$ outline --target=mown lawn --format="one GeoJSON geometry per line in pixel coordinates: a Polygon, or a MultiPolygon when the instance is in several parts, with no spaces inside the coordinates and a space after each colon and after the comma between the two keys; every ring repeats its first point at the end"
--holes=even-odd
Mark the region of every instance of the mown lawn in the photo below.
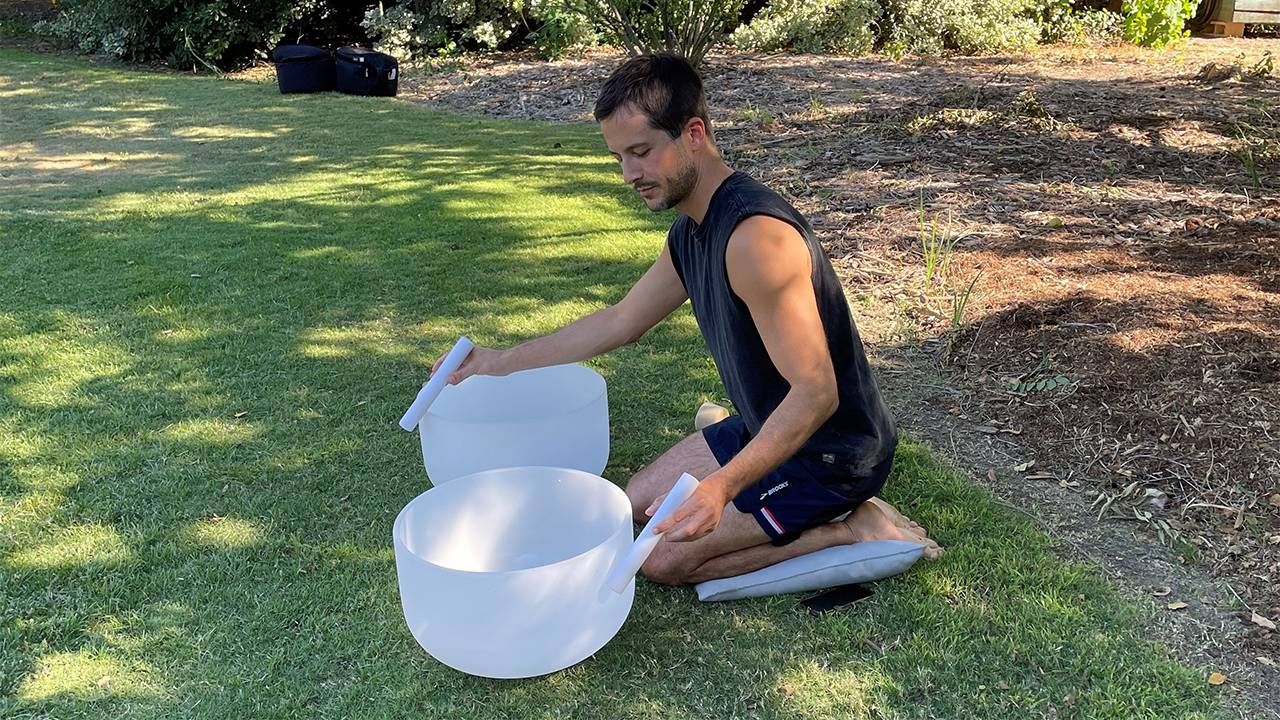
{"type": "MultiPolygon", "coordinates": [[[[1091,568],[1061,560],[1050,539],[941,466],[919,445],[905,443],[888,493],[951,549],[944,559],[877,586],[875,598],[819,620],[805,615],[793,598],[701,605],[691,591],[640,583],[634,611],[619,635],[592,660],[547,678],[503,683],[461,675],[431,660],[408,635],[400,612],[389,528],[398,509],[427,486],[416,439],[394,425],[425,376],[424,365],[462,332],[490,346],[517,342],[619,298],[656,255],[670,217],[649,215],[622,185],[595,128],[455,118],[383,99],[279,95],[272,85],[133,71],[14,51],[0,51],[0,675],[0,716],[69,718],[402,717],[438,718],[1213,717],[1218,707],[1202,670],[1183,667],[1143,637],[1142,610],[1126,604],[1091,568]]],[[[683,310],[639,343],[593,363],[610,381],[614,451],[607,475],[618,483],[690,429],[692,410],[721,390],[692,318],[683,310]]]]}

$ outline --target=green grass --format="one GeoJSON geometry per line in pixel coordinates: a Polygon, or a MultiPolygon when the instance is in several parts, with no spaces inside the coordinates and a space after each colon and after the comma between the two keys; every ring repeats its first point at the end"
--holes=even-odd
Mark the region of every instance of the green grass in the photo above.
{"type": "MultiPolygon", "coordinates": [[[[416,440],[394,425],[424,377],[424,365],[463,331],[483,343],[505,346],[618,299],[658,251],[668,217],[650,216],[622,186],[594,128],[489,121],[430,113],[399,102],[333,96],[278,96],[273,86],[97,67],[82,61],[0,50],[0,677],[0,716],[71,718],[407,717],[434,718],[939,717],[1176,718],[1216,716],[1217,704],[1202,671],[1181,666],[1143,637],[1143,610],[1128,605],[1090,568],[1059,559],[1050,540],[910,443],[903,446],[888,493],[951,548],[945,559],[878,586],[875,598],[819,620],[804,615],[792,597],[702,606],[690,590],[640,584],[634,610],[619,635],[593,659],[547,678],[499,683],[462,675],[437,664],[415,645],[401,618],[389,535],[395,512],[426,487],[416,440]]],[[[722,392],[692,318],[684,310],[640,343],[593,363],[612,383],[614,453],[608,476],[620,482],[686,432],[697,404],[722,392]]]]}

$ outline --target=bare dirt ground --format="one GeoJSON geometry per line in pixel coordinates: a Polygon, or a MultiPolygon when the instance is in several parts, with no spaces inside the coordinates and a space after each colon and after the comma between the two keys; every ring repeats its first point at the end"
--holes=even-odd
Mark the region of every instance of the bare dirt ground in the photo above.
{"type": "MultiPolygon", "coordinates": [[[[1280,136],[1280,39],[1196,40],[1164,54],[1129,47],[1045,48],[1020,56],[903,60],[815,56],[712,54],[704,68],[716,136],[729,162],[785,193],[817,226],[842,277],[901,424],[1106,572],[1152,609],[1152,629],[1185,658],[1226,673],[1249,711],[1280,716],[1280,591],[1280,136]]],[[[510,55],[466,60],[431,73],[406,74],[401,92],[411,100],[463,113],[575,122],[588,121],[596,90],[620,56],[605,50],[550,64],[510,55]]]]}

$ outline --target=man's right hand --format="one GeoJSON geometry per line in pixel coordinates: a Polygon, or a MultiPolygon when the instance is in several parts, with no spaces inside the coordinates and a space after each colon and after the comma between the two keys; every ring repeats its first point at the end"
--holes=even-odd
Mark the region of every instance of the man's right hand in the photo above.
{"type": "MultiPolygon", "coordinates": [[[[504,376],[511,372],[501,367],[500,361],[502,352],[476,346],[470,352],[459,367],[448,379],[448,384],[455,385],[473,375],[481,375],[504,376]]],[[[447,355],[447,351],[441,355],[432,366],[431,374],[433,377],[447,355]]]]}

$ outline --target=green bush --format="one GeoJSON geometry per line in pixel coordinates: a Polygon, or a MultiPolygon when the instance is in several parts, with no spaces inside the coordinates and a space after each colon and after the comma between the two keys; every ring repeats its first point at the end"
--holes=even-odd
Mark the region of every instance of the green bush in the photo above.
{"type": "Polygon", "coordinates": [[[1068,16],[1060,31],[1053,36],[1042,33],[1045,41],[1069,42],[1078,45],[1088,45],[1118,41],[1123,36],[1123,17],[1117,13],[1100,9],[1086,11],[1068,16]]]}
{"type": "Polygon", "coordinates": [[[953,4],[955,14],[949,18],[948,37],[949,45],[964,53],[986,53],[1025,50],[1035,46],[1040,41],[1040,28],[1030,16],[1031,4],[1022,0],[972,0],[953,4]]]}
{"type": "Polygon", "coordinates": [[[375,49],[392,55],[406,64],[410,64],[434,52],[451,51],[456,48],[449,45],[449,39],[443,27],[438,24],[425,23],[423,17],[405,5],[388,8],[378,7],[368,9],[362,24],[375,49]]]}
{"type": "Polygon", "coordinates": [[[877,0],[776,0],[764,8],[749,24],[738,28],[731,36],[731,40],[737,47],[748,50],[769,51],[789,48],[802,52],[820,53],[824,52],[865,53],[872,49],[876,37],[875,26],[880,14],[880,7],[877,0]]]}
{"type": "Polygon", "coordinates": [[[1186,27],[1186,22],[1194,13],[1196,4],[1195,0],[1123,0],[1124,20],[1123,36],[1127,41],[1148,47],[1161,48],[1180,41],[1190,35],[1186,27]]]}
{"type": "Polygon", "coordinates": [[[561,0],[566,8],[587,18],[602,32],[606,39],[617,44],[633,55],[662,51],[677,53],[685,57],[697,68],[708,50],[736,28],[740,21],[744,0],[561,0]]]}
{"type": "Polygon", "coordinates": [[[884,0],[881,41],[889,54],[937,54],[947,50],[956,50],[965,53],[986,53],[1026,49],[1040,41],[1040,29],[1033,17],[1036,8],[1030,0],[884,0]]]}
{"type": "Polygon", "coordinates": [[[84,53],[103,53],[134,62],[159,62],[178,67],[213,65],[223,68],[235,67],[260,57],[285,39],[317,42],[344,43],[364,40],[358,23],[359,17],[347,6],[325,0],[293,2],[286,0],[260,0],[253,2],[223,0],[61,0],[56,17],[36,24],[35,29],[39,34],[61,40],[84,53]]]}
{"type": "Polygon", "coordinates": [[[544,59],[551,60],[562,57],[571,50],[595,44],[599,38],[595,29],[588,19],[579,14],[570,12],[558,6],[552,5],[543,10],[534,10],[541,24],[528,38],[537,54],[544,59]]]}
{"type": "Polygon", "coordinates": [[[36,32],[64,40],[84,53],[104,53],[135,62],[162,62],[182,67],[205,62],[223,66],[239,64],[252,56],[254,49],[273,45],[280,39],[291,18],[290,4],[281,0],[241,4],[230,1],[196,2],[188,0],[65,0],[59,4],[59,13],[53,19],[36,24],[36,32]]]}
{"type": "Polygon", "coordinates": [[[380,6],[367,10],[362,25],[377,48],[410,62],[434,56],[447,55],[463,49],[485,50],[510,49],[531,45],[543,58],[550,59],[561,56],[571,48],[593,43],[596,39],[595,29],[585,18],[569,11],[557,0],[413,0],[388,8],[380,6]]]}

